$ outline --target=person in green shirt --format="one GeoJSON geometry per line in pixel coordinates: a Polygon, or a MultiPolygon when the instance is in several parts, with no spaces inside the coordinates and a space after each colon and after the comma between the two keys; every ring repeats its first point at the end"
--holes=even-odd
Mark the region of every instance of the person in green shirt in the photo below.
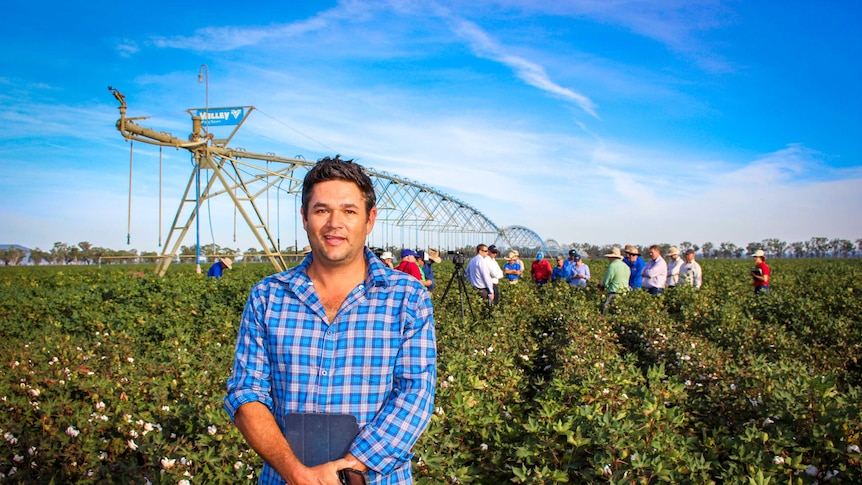
{"type": "Polygon", "coordinates": [[[605,316],[612,301],[620,294],[628,290],[628,285],[631,271],[627,265],[622,262],[622,255],[619,247],[613,247],[611,252],[605,255],[608,259],[610,263],[599,287],[602,291],[607,290],[608,294],[607,298],[603,306],[603,316],[605,316]]]}

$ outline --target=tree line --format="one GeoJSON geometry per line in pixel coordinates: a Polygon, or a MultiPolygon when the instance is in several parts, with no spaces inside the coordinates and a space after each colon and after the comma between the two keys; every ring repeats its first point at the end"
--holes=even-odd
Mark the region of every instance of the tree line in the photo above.
{"type": "MultiPolygon", "coordinates": [[[[814,257],[848,257],[862,255],[862,237],[853,241],[839,238],[813,237],[808,240],[789,243],[777,238],[770,238],[740,246],[728,241],[716,245],[709,241],[699,245],[686,240],[676,245],[682,253],[691,248],[705,258],[739,258],[761,249],[770,257],[776,258],[791,257],[797,258],[814,257]]],[[[101,264],[134,263],[154,259],[160,255],[157,251],[117,250],[94,246],[86,240],[75,245],[57,241],[49,251],[34,248],[28,252],[14,245],[0,250],[0,260],[7,266],[25,264],[101,264]]],[[[250,248],[243,252],[238,248],[223,247],[214,243],[201,245],[201,256],[208,258],[223,256],[236,257],[242,254],[244,261],[255,262],[264,261],[266,252],[256,248],[250,248]]],[[[597,245],[586,242],[569,244],[569,248],[577,250],[582,256],[599,257],[609,252],[615,246],[623,248],[624,244],[613,244],[597,245]]],[[[197,252],[196,246],[181,246],[177,261],[193,263],[197,252]]],[[[283,254],[294,255],[300,251],[292,246],[282,250],[283,254]]],[[[660,243],[659,247],[665,255],[672,245],[668,243],[660,243]]],[[[642,254],[646,254],[649,245],[636,245],[642,254]]],[[[472,248],[464,248],[469,255],[472,248]]],[[[269,252],[277,252],[272,247],[269,252]]],[[[390,250],[396,251],[394,245],[390,250]]]]}

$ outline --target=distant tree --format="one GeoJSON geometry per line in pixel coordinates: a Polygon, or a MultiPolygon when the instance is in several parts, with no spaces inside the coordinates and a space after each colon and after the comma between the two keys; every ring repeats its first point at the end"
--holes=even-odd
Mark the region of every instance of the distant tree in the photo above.
{"type": "Polygon", "coordinates": [[[55,242],[50,252],[51,258],[51,262],[55,264],[59,264],[61,263],[65,264],[69,253],[68,246],[66,243],[60,242],[55,242]]]}
{"type": "Polygon", "coordinates": [[[78,242],[78,248],[80,248],[80,256],[83,261],[87,264],[91,264],[94,259],[93,255],[92,250],[93,249],[92,244],[86,241],[78,242]]]}
{"type": "Polygon", "coordinates": [[[763,247],[766,252],[776,257],[783,257],[787,249],[787,243],[777,238],[770,238],[762,240],[763,247]]]}
{"type": "Polygon", "coordinates": [[[862,238],[860,238],[855,241],[856,243],[856,247],[858,252],[862,253],[862,238]]]}
{"type": "Polygon", "coordinates": [[[713,243],[709,242],[705,242],[701,247],[704,258],[707,258],[711,256],[714,247],[713,243]]]}
{"type": "Polygon", "coordinates": [[[816,257],[824,257],[829,249],[829,239],[825,237],[812,237],[809,241],[809,248],[811,252],[813,252],[816,257]]]}
{"type": "Polygon", "coordinates": [[[759,249],[763,249],[763,247],[761,243],[757,242],[749,242],[745,248],[745,252],[750,256],[751,256],[759,249]]]}
{"type": "Polygon", "coordinates": [[[745,251],[745,249],[741,247],[735,247],[733,250],[733,254],[735,258],[741,258],[743,254],[745,251]]]}
{"type": "Polygon", "coordinates": [[[800,258],[805,256],[805,243],[800,241],[790,243],[790,247],[795,258],[800,258]]]}
{"type": "Polygon", "coordinates": [[[26,255],[26,251],[14,246],[10,246],[4,249],[0,249],[0,260],[2,260],[6,266],[13,265],[18,265],[23,259],[26,255]]]}
{"type": "Polygon", "coordinates": [[[733,243],[729,241],[725,241],[720,244],[718,251],[722,257],[729,258],[736,254],[737,246],[733,243]]]}
{"type": "Polygon", "coordinates": [[[683,251],[683,253],[689,249],[693,249],[693,244],[689,241],[684,241],[679,244],[679,248],[682,253],[683,251]]]}
{"type": "Polygon", "coordinates": [[[853,250],[854,246],[853,242],[848,240],[838,238],[840,239],[835,239],[830,243],[833,254],[842,257],[848,257],[853,250]]]}
{"type": "Polygon", "coordinates": [[[35,248],[30,250],[30,259],[35,265],[39,265],[43,262],[50,262],[50,255],[49,253],[38,248],[35,248]]]}

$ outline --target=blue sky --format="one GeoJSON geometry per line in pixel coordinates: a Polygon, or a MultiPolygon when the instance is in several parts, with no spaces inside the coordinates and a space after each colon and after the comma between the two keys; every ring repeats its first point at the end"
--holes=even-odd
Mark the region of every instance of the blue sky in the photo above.
{"type": "MultiPolygon", "coordinates": [[[[316,159],[336,152],[370,166],[431,185],[480,209],[499,226],[523,225],[560,242],[626,243],[733,242],[740,245],[775,237],[791,242],[817,236],[862,238],[862,28],[862,3],[854,1],[817,2],[619,1],[468,1],[231,2],[119,4],[112,2],[11,2],[4,4],[0,65],[0,242],[49,249],[56,240],[121,249],[158,250],[158,148],[135,145],[131,246],[126,246],[130,148],[114,127],[119,112],[107,85],[125,93],[131,116],[151,116],[141,124],[185,138],[190,131],[189,107],[252,105],[257,108],[231,144],[252,151],[316,159]],[[208,67],[208,89],[197,81],[201,64],[208,67]]],[[[191,170],[187,152],[164,150],[163,227],[173,216],[191,170]]],[[[244,249],[255,245],[249,233],[233,236],[232,218],[203,215],[217,244],[244,249]]]]}

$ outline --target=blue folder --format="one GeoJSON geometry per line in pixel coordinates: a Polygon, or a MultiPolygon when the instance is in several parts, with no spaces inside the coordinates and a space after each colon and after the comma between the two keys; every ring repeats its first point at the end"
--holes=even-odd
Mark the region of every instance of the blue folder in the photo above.
{"type": "Polygon", "coordinates": [[[358,434],[359,430],[356,416],[349,414],[300,413],[290,413],[285,416],[284,434],[295,455],[305,466],[312,467],[344,457],[348,452],[353,441],[358,434]]]}

